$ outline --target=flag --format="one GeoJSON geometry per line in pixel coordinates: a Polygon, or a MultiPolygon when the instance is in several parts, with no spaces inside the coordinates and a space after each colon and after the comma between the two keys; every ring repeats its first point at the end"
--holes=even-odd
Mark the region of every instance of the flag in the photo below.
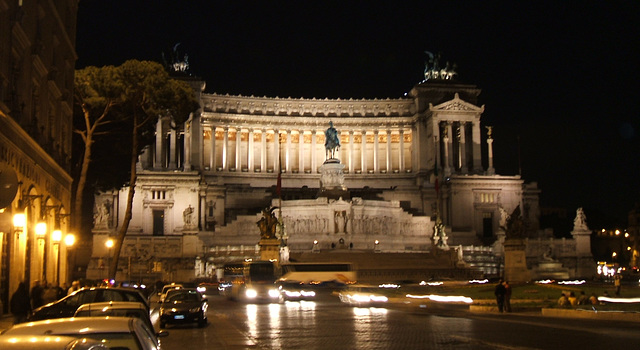
{"type": "Polygon", "coordinates": [[[435,187],[436,193],[438,196],[439,190],[439,183],[438,168],[437,157],[436,155],[434,170],[435,182],[435,187]]]}
{"type": "Polygon", "coordinates": [[[277,181],[276,188],[276,193],[279,198],[281,195],[281,171],[278,171],[277,181]]]}

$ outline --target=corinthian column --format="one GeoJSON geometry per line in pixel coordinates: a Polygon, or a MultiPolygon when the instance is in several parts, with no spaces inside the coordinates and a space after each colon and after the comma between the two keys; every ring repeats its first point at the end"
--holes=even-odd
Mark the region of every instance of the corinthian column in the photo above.
{"type": "Polygon", "coordinates": [[[261,160],[260,167],[262,173],[266,172],[267,145],[266,142],[266,129],[263,128],[261,131],[261,160]]]}
{"type": "Polygon", "coordinates": [[[402,173],[405,171],[404,154],[404,130],[400,128],[399,133],[399,172],[402,173]]]}
{"type": "Polygon", "coordinates": [[[286,130],[286,139],[285,160],[285,168],[287,173],[291,173],[291,159],[290,155],[292,142],[291,138],[291,134],[292,134],[291,130],[286,130]]]}
{"type": "Polygon", "coordinates": [[[228,166],[228,152],[229,132],[229,128],[225,126],[224,131],[223,143],[222,158],[222,167],[224,171],[227,171],[229,167],[228,166]]]}
{"type": "Polygon", "coordinates": [[[310,152],[311,154],[311,171],[313,174],[317,173],[316,149],[316,131],[312,129],[311,142],[310,152]]]}
{"type": "Polygon", "coordinates": [[[379,130],[375,130],[374,133],[374,142],[373,157],[373,161],[374,173],[379,173],[379,158],[378,160],[379,154],[379,130]]]}
{"type": "Polygon", "coordinates": [[[349,129],[349,173],[352,174],[354,173],[354,160],[355,154],[354,135],[354,131],[349,129]]]}
{"type": "Polygon", "coordinates": [[[253,172],[254,170],[254,154],[253,156],[254,150],[254,129],[250,128],[249,131],[248,135],[247,158],[247,164],[248,172],[253,172]]]}
{"type": "Polygon", "coordinates": [[[304,173],[304,132],[303,130],[299,130],[298,135],[299,133],[298,148],[298,152],[299,162],[298,169],[299,173],[304,173]]]}
{"type": "Polygon", "coordinates": [[[211,171],[216,171],[216,157],[215,159],[216,153],[216,143],[215,126],[211,126],[211,143],[210,158],[209,162],[211,171]]]}

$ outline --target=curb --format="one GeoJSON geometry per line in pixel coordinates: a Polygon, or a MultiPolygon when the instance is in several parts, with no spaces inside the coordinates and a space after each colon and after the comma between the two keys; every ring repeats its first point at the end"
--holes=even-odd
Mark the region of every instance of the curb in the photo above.
{"type": "Polygon", "coordinates": [[[572,318],[602,320],[623,321],[634,322],[640,322],[640,313],[634,312],[612,311],[603,311],[581,310],[570,310],[554,308],[542,308],[541,311],[542,316],[572,318]]]}

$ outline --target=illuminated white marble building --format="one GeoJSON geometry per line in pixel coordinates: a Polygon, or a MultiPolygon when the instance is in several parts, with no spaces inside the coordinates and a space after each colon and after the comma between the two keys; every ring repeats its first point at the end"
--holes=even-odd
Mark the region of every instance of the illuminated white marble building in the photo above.
{"type": "MultiPolygon", "coordinates": [[[[447,79],[428,79],[414,86],[405,97],[393,99],[332,99],[235,96],[203,93],[204,84],[200,85],[201,110],[180,127],[172,127],[170,120],[160,120],[157,126],[156,141],[140,158],[132,218],[120,263],[123,273],[130,277],[153,275],[167,279],[186,274],[206,275],[204,262],[217,263],[235,258],[256,256],[260,233],[256,224],[264,207],[281,206],[291,252],[338,249],[369,250],[384,252],[423,252],[431,250],[433,229],[437,208],[444,224],[449,246],[492,244],[497,238],[501,208],[509,212],[519,205],[536,232],[539,212],[537,184],[527,184],[517,175],[499,175],[494,172],[490,129],[480,125],[484,106],[478,106],[479,87],[447,79]],[[342,142],[336,156],[343,166],[345,192],[343,198],[318,197],[321,167],[325,161],[324,132],[332,121],[342,142]],[[281,171],[282,202],[276,196],[277,173],[281,171]],[[482,142],[487,144],[488,152],[483,154],[482,142]],[[440,201],[437,197],[436,181],[439,187],[440,201]]],[[[118,192],[102,194],[96,198],[97,213],[92,264],[87,277],[99,277],[101,261],[110,254],[104,242],[115,233],[124,213],[127,188],[118,192]]]]}

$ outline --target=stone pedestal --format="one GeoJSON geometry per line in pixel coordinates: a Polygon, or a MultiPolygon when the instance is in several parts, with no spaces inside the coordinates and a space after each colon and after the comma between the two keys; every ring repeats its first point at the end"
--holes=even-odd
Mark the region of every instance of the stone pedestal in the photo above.
{"type": "Polygon", "coordinates": [[[523,239],[506,239],[504,243],[504,279],[510,282],[528,282],[531,278],[531,274],[527,268],[525,251],[526,247],[523,239]]]}
{"type": "Polygon", "coordinates": [[[260,260],[270,261],[275,261],[280,262],[280,240],[274,238],[272,239],[261,239],[259,243],[260,251],[260,260]]]}
{"type": "Polygon", "coordinates": [[[325,161],[322,166],[318,167],[321,174],[319,188],[318,197],[326,197],[332,199],[336,199],[340,198],[347,199],[349,198],[349,193],[347,189],[344,185],[344,175],[343,170],[345,166],[339,162],[341,161],[333,158],[325,161]]]}
{"type": "Polygon", "coordinates": [[[569,279],[570,275],[568,269],[563,267],[562,262],[552,261],[544,261],[539,263],[538,262],[538,267],[533,269],[534,270],[535,278],[544,279],[569,279]]]}

